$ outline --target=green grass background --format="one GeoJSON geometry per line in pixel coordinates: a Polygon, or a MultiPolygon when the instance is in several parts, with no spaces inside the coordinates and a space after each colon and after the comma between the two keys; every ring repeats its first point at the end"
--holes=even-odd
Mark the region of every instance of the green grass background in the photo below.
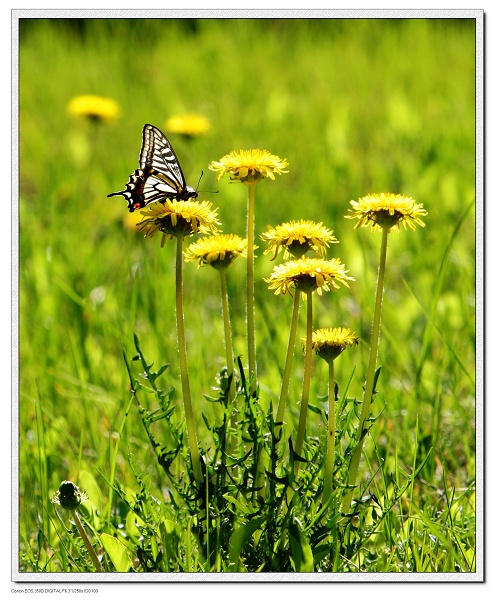
{"type": "MultiPolygon", "coordinates": [[[[144,238],[126,226],[127,209],[124,200],[105,196],[122,188],[138,162],[143,123],[151,123],[164,130],[166,119],[175,114],[198,112],[212,121],[210,134],[191,140],[169,135],[189,184],[195,186],[202,171],[201,190],[218,191],[199,195],[218,206],[223,231],[245,235],[246,188],[216,180],[207,165],[234,149],[262,148],[289,161],[289,173],[256,186],[256,235],[289,219],[314,219],[333,230],[340,243],[331,247],[328,256],[339,256],[357,282],[315,301],[315,327],[350,326],[361,338],[360,346],[343,354],[336,364],[337,381],[346,386],[355,367],[349,394],[360,398],[367,358],[380,238],[344,219],[350,201],[371,192],[389,191],[411,196],[428,210],[425,229],[390,234],[379,363],[382,367],[376,411],[384,410],[373,431],[380,457],[409,471],[415,445],[421,458],[433,445],[435,454],[426,466],[417,504],[435,507],[437,490],[466,492],[463,529],[472,541],[474,526],[475,424],[475,22],[469,19],[215,19],[193,20],[157,19],[21,19],[19,25],[19,466],[19,528],[21,552],[37,553],[49,531],[49,498],[63,479],[94,481],[104,507],[110,458],[130,390],[122,353],[133,355],[133,332],[138,334],[145,356],[157,366],[169,361],[168,383],[180,389],[175,334],[174,245],[144,238]],[[96,128],[67,114],[67,103],[75,96],[88,93],[111,97],[122,107],[119,121],[96,128]]],[[[201,415],[214,409],[204,400],[224,359],[218,276],[213,270],[185,264],[185,308],[189,364],[200,439],[205,437],[201,415]]],[[[256,276],[258,355],[263,403],[277,399],[287,340],[292,300],[268,292],[263,281],[273,267],[259,242],[256,276]]],[[[160,489],[163,477],[148,460],[149,450],[138,415],[131,411],[123,436],[116,477],[126,485],[134,485],[125,453],[132,452],[160,489]]],[[[245,267],[240,258],[228,271],[235,351],[246,356],[244,299],[245,267]]],[[[302,375],[302,351],[297,346],[288,420],[297,417],[302,375]]],[[[326,366],[315,359],[311,403],[326,393],[326,366]]],[[[317,430],[317,416],[310,413],[309,433],[317,430]]]]}

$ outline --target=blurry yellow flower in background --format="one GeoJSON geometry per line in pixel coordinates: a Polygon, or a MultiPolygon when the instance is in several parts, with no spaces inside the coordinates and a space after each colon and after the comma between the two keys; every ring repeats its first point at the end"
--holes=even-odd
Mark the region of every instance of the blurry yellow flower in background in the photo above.
{"type": "Polygon", "coordinates": [[[254,184],[266,177],[275,180],[274,174],[288,173],[284,169],[289,165],[286,160],[272,154],[266,150],[253,149],[251,150],[245,150],[233,151],[229,154],[224,156],[218,161],[212,161],[209,166],[210,170],[219,172],[216,178],[217,182],[227,173],[230,177],[231,181],[238,181],[248,185],[254,184]]]}
{"type": "Polygon", "coordinates": [[[291,288],[294,287],[300,290],[304,295],[315,291],[321,296],[323,291],[336,291],[340,286],[336,283],[337,281],[349,288],[347,281],[352,280],[353,282],[355,278],[347,276],[348,270],[345,269],[345,265],[337,258],[326,260],[318,258],[308,258],[304,257],[299,259],[275,266],[269,278],[264,280],[269,284],[269,289],[274,289],[275,296],[281,293],[286,294],[287,292],[291,295],[291,288]]]}
{"type": "Polygon", "coordinates": [[[264,252],[264,254],[274,253],[273,261],[276,258],[281,248],[285,248],[284,259],[288,259],[291,255],[298,259],[304,255],[308,250],[312,249],[318,256],[326,256],[326,249],[330,243],[338,243],[338,240],[333,236],[333,232],[324,227],[322,223],[316,223],[312,221],[304,220],[292,221],[279,225],[274,228],[268,225],[268,231],[260,235],[260,239],[267,242],[267,247],[264,252]]]}
{"type": "Polygon", "coordinates": [[[123,218],[123,222],[126,228],[132,231],[138,232],[137,228],[136,228],[138,224],[142,221],[143,216],[139,210],[132,212],[126,212],[123,218]]]}
{"type": "Polygon", "coordinates": [[[204,265],[209,265],[219,270],[227,267],[239,256],[247,258],[247,239],[243,239],[234,234],[220,234],[202,238],[191,244],[184,252],[184,257],[187,262],[199,261],[198,268],[204,265]]]}
{"type": "Polygon", "coordinates": [[[211,125],[208,119],[202,115],[192,114],[187,115],[174,115],[167,120],[165,124],[165,129],[169,132],[183,135],[189,137],[206,134],[211,129],[211,125]]]}
{"type": "Polygon", "coordinates": [[[371,224],[371,231],[373,232],[377,229],[383,229],[399,231],[401,222],[406,227],[416,230],[416,225],[424,227],[425,223],[419,218],[428,214],[423,208],[423,204],[416,204],[412,198],[397,194],[389,193],[381,193],[377,194],[370,194],[361,198],[357,202],[353,200],[350,201],[353,210],[349,209],[350,215],[346,215],[345,218],[352,219],[359,219],[354,228],[362,227],[366,227],[371,224]]]}
{"type": "Polygon", "coordinates": [[[216,225],[220,224],[217,218],[217,208],[212,210],[212,202],[179,201],[168,199],[164,202],[155,202],[151,204],[139,213],[144,217],[138,226],[140,230],[145,232],[145,237],[153,237],[158,231],[163,232],[162,245],[169,238],[181,236],[185,237],[196,233],[211,234],[217,233],[216,225]]]}
{"type": "Polygon", "coordinates": [[[89,119],[95,121],[112,121],[117,119],[120,114],[120,106],[112,99],[95,95],[81,95],[73,98],[69,103],[67,109],[72,116],[89,119]]]}

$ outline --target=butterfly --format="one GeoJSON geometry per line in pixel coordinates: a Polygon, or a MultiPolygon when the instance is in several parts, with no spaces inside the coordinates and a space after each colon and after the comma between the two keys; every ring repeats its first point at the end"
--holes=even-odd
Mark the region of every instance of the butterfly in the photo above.
{"type": "Polygon", "coordinates": [[[143,126],[143,138],[139,162],[140,168],[135,170],[130,176],[124,190],[109,194],[107,197],[122,195],[127,201],[130,213],[143,208],[151,203],[168,199],[175,199],[179,201],[184,201],[197,198],[198,194],[195,189],[187,185],[177,157],[171,145],[163,133],[153,125],[147,124],[143,126]]]}

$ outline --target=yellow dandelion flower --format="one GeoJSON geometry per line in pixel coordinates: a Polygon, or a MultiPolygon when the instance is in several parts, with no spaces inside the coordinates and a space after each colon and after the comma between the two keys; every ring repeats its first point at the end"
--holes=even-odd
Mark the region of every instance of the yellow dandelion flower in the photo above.
{"type": "Polygon", "coordinates": [[[233,234],[220,234],[202,238],[191,244],[184,252],[184,257],[187,262],[199,261],[198,268],[204,265],[210,265],[216,269],[220,270],[227,267],[239,256],[247,258],[247,240],[233,234]]]}
{"type": "Polygon", "coordinates": [[[326,256],[326,249],[330,243],[338,243],[338,240],[333,236],[333,232],[324,227],[322,223],[317,223],[307,220],[301,220],[297,221],[292,221],[279,225],[274,228],[268,225],[268,231],[260,235],[260,239],[268,243],[264,254],[274,253],[273,261],[276,258],[281,248],[285,248],[284,259],[288,259],[291,255],[297,258],[301,257],[310,249],[314,250],[318,256],[326,256]]]}
{"type": "Polygon", "coordinates": [[[72,99],[69,103],[67,109],[70,114],[77,117],[86,118],[95,121],[111,121],[115,120],[119,117],[120,111],[119,105],[113,99],[94,95],[80,95],[72,99]]]}
{"type": "Polygon", "coordinates": [[[275,295],[288,293],[291,295],[291,286],[300,290],[304,296],[315,291],[321,296],[323,291],[336,291],[340,286],[336,283],[337,281],[349,288],[347,281],[354,281],[354,278],[347,276],[348,270],[345,269],[345,265],[337,258],[326,260],[319,258],[312,258],[302,257],[302,258],[279,265],[275,266],[270,277],[264,280],[269,284],[268,288],[274,290],[275,295]]]}
{"type": "Polygon", "coordinates": [[[417,225],[424,227],[425,223],[419,218],[428,214],[423,208],[423,204],[417,204],[412,198],[397,194],[387,193],[380,193],[378,194],[370,194],[356,201],[350,200],[353,210],[349,209],[350,214],[344,217],[350,219],[359,219],[354,228],[362,227],[366,227],[371,223],[371,231],[373,232],[378,228],[399,231],[401,222],[406,229],[408,225],[414,231],[417,225]]]}
{"type": "Polygon", "coordinates": [[[251,186],[266,177],[275,180],[274,174],[288,173],[285,169],[288,165],[286,159],[281,160],[278,156],[272,154],[266,150],[253,149],[251,150],[245,150],[233,151],[229,154],[224,156],[218,161],[212,161],[209,166],[210,170],[219,172],[216,179],[218,181],[227,173],[230,177],[231,181],[238,181],[251,186]]]}
{"type": "Polygon", "coordinates": [[[171,117],[166,121],[165,128],[169,132],[191,137],[207,133],[212,128],[209,121],[205,116],[194,114],[189,114],[185,115],[175,115],[171,117]]]}
{"type": "Polygon", "coordinates": [[[165,202],[154,202],[140,212],[144,219],[138,225],[139,229],[145,233],[145,237],[152,237],[159,231],[163,233],[162,244],[169,238],[181,236],[185,237],[196,233],[213,234],[219,232],[216,226],[220,224],[217,218],[217,209],[213,210],[211,202],[181,201],[167,199],[165,202]]]}
{"type": "MultiPolygon", "coordinates": [[[[340,328],[325,328],[314,331],[312,335],[312,347],[316,354],[328,362],[332,361],[337,357],[347,348],[358,344],[359,339],[351,329],[338,327],[340,328]]],[[[304,349],[306,344],[306,338],[302,338],[304,349]]]]}

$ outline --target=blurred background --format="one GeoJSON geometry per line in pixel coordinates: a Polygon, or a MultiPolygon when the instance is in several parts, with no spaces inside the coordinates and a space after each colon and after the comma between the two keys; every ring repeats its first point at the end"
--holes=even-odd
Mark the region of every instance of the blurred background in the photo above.
{"type": "MultiPolygon", "coordinates": [[[[366,364],[380,239],[345,219],[350,202],[372,192],[392,192],[411,196],[428,210],[425,229],[390,234],[380,358],[385,396],[381,398],[384,443],[406,448],[415,434],[417,416],[423,446],[449,447],[450,483],[463,486],[474,476],[475,200],[475,20],[469,19],[21,19],[19,23],[19,286],[20,472],[21,506],[26,493],[38,497],[84,468],[105,471],[107,445],[122,418],[122,408],[130,390],[122,352],[132,356],[134,331],[150,363],[171,363],[169,383],[179,388],[175,338],[174,279],[175,247],[169,241],[162,250],[158,238],[142,239],[122,197],[106,198],[109,193],[123,189],[131,172],[138,167],[142,125],[152,123],[170,138],[189,185],[196,186],[202,172],[199,197],[218,206],[223,231],[245,235],[247,188],[216,178],[207,165],[233,150],[261,148],[289,161],[289,173],[258,184],[256,191],[256,235],[289,219],[312,219],[333,230],[340,243],[329,248],[329,255],[342,258],[356,284],[315,302],[315,327],[349,326],[361,337],[361,346],[338,359],[342,386],[356,368],[349,393],[359,397],[366,364]],[[202,125],[187,131],[169,119],[194,115],[202,117],[202,125]],[[72,102],[85,95],[97,96],[92,111],[72,102]],[[42,474],[36,469],[42,455],[47,461],[42,474]]],[[[199,404],[224,362],[220,301],[215,271],[188,263],[185,268],[185,311],[192,385],[199,404]]],[[[260,376],[264,401],[277,397],[287,341],[292,299],[271,294],[263,280],[273,267],[258,240],[256,293],[260,376]]],[[[245,264],[239,259],[228,272],[236,352],[245,355],[244,306],[245,264]]],[[[129,421],[126,444],[138,456],[146,457],[146,446],[137,415],[129,421]]],[[[325,391],[325,367],[316,363],[313,384],[314,403],[325,391]]],[[[293,412],[300,392],[301,350],[294,360],[293,412]]],[[[31,516],[22,515],[29,536],[31,516]]],[[[126,466],[116,475],[126,480],[126,466]]]]}

